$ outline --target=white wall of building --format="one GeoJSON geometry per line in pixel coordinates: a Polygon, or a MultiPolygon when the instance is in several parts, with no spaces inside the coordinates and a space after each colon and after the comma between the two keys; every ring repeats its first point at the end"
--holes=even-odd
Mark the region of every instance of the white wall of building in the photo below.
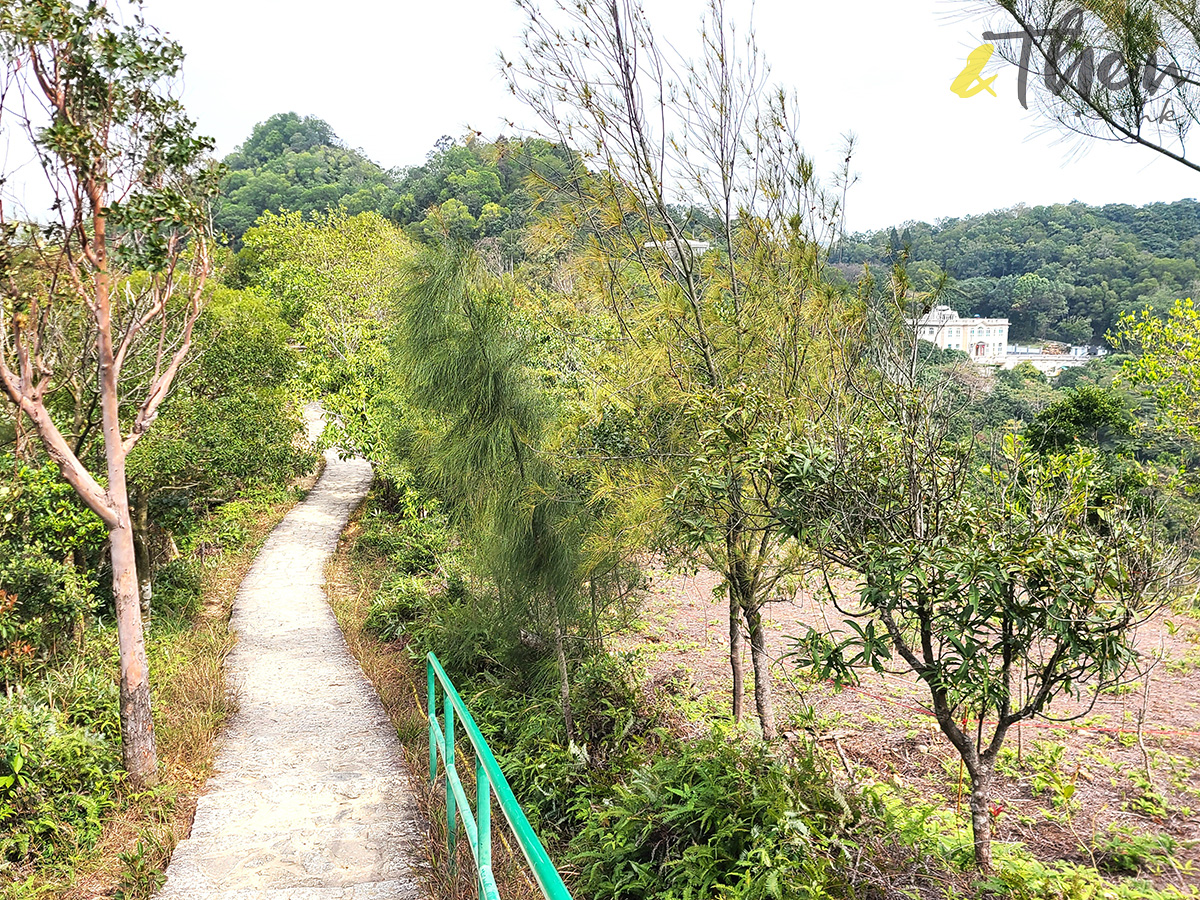
{"type": "Polygon", "coordinates": [[[1009,324],[1008,319],[962,318],[949,306],[938,306],[917,322],[917,336],[943,349],[959,350],[978,362],[986,364],[1002,364],[1007,353],[1009,324]]]}

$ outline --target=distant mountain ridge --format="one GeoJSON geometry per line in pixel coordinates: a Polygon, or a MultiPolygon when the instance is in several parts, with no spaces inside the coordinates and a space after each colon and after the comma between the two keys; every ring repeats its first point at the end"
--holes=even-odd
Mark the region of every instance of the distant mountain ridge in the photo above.
{"type": "MultiPolygon", "coordinates": [[[[1010,318],[1012,341],[1057,340],[1072,344],[1101,342],[1122,313],[1148,305],[1162,311],[1178,298],[1200,295],[1200,201],[1184,200],[1137,207],[1123,203],[1096,207],[1080,203],[1026,206],[928,223],[918,222],[849,237],[835,250],[834,259],[851,279],[866,263],[885,268],[906,253],[915,285],[928,287],[942,268],[953,278],[942,300],[962,314],[1010,318]]],[[[561,172],[574,163],[564,149],[537,139],[439,139],[422,164],[386,170],[357,150],[349,148],[322,119],[279,113],[256,126],[248,139],[224,160],[228,168],[214,223],[235,245],[264,211],[292,210],[308,213],[343,207],[352,215],[371,210],[402,226],[418,241],[443,233],[467,240],[490,239],[506,262],[522,259],[521,240],[535,201],[524,185],[530,172],[561,172]]],[[[705,222],[700,212],[679,210],[701,227],[705,222]]]]}
{"type": "Polygon", "coordinates": [[[930,284],[936,269],[945,269],[953,278],[944,300],[963,315],[1006,316],[1013,322],[1013,340],[1057,339],[1072,344],[1099,342],[1121,314],[1147,305],[1162,311],[1178,298],[1200,294],[1200,202],[1189,199],[1137,207],[1122,203],[1096,207],[1080,203],[1016,207],[968,217],[944,219],[934,224],[915,222],[848,238],[835,255],[850,276],[863,262],[886,267],[906,253],[916,282],[930,284]]]}

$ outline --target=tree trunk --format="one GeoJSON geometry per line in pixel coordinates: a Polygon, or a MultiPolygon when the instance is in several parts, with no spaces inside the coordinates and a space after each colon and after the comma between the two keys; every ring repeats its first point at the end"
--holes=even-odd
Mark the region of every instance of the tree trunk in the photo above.
{"type": "MultiPolygon", "coordinates": [[[[99,320],[100,386],[103,434],[108,478],[107,493],[115,519],[109,531],[120,667],[120,712],[124,766],[132,788],[139,790],[157,783],[157,757],[152,717],[148,665],[145,648],[133,531],[126,478],[126,451],[119,420],[117,373],[114,361],[108,303],[107,275],[101,272],[97,277],[97,303],[101,310],[99,320]]],[[[96,240],[103,240],[100,231],[96,240]]]]}
{"type": "Polygon", "coordinates": [[[148,503],[144,492],[136,489],[131,496],[131,515],[141,614],[143,621],[147,621],[151,614],[152,592],[153,581],[150,548],[150,527],[148,503]]]}
{"type": "Polygon", "coordinates": [[[764,740],[772,740],[777,737],[777,733],[773,703],[772,676],[770,669],[770,661],[766,646],[766,637],[760,606],[743,608],[750,639],[751,655],[755,676],[755,702],[764,740]]]}
{"type": "MultiPolygon", "coordinates": [[[[152,718],[148,669],[139,596],[132,529],[126,524],[110,532],[114,595],[116,610],[120,665],[120,711],[124,766],[134,789],[141,789],[157,783],[157,763],[155,738],[152,718]]],[[[123,509],[123,519],[128,523],[128,511],[123,509]]]]}
{"type": "Polygon", "coordinates": [[[554,627],[555,648],[558,664],[560,680],[560,698],[565,729],[568,743],[574,743],[576,738],[570,700],[570,681],[562,627],[556,611],[554,627]]]}
{"type": "Polygon", "coordinates": [[[971,773],[971,787],[970,804],[973,833],[975,862],[981,873],[990,874],[992,866],[991,847],[990,848],[992,822],[989,806],[991,781],[994,774],[991,765],[980,762],[971,773]]]}
{"type": "Polygon", "coordinates": [[[731,580],[728,584],[729,612],[729,647],[732,678],[732,708],[734,720],[741,723],[744,713],[744,700],[745,692],[744,681],[743,644],[741,622],[741,607],[731,580]]]}

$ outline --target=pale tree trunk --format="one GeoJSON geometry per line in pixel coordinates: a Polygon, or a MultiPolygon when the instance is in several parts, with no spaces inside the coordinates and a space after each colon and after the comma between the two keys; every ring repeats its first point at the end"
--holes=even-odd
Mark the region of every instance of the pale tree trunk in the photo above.
{"type": "Polygon", "coordinates": [[[741,722],[744,716],[745,678],[743,658],[743,645],[740,602],[731,581],[727,583],[729,603],[729,647],[733,695],[732,710],[735,721],[741,722]]]}
{"type": "Polygon", "coordinates": [[[755,676],[755,702],[764,740],[773,740],[778,736],[773,705],[773,689],[769,655],[766,646],[766,636],[762,617],[761,606],[748,606],[743,609],[750,638],[751,657],[755,676]]]}
{"type": "Polygon", "coordinates": [[[143,632],[143,625],[137,579],[132,529],[126,524],[110,532],[114,596],[116,609],[120,665],[120,711],[124,767],[133,786],[139,789],[157,783],[156,745],[152,718],[148,667],[143,632]]]}
{"type": "Polygon", "coordinates": [[[103,433],[108,477],[108,495],[115,522],[109,529],[120,665],[120,710],[124,766],[133,788],[140,789],[157,783],[157,756],[152,716],[148,665],[145,648],[133,532],[126,478],[126,448],[119,421],[117,371],[114,360],[107,275],[101,272],[96,279],[99,328],[100,386],[103,433]]]}
{"type": "Polygon", "coordinates": [[[148,621],[151,613],[153,590],[153,570],[151,561],[149,507],[145,492],[141,490],[134,490],[131,496],[131,517],[133,525],[133,536],[141,615],[144,621],[148,621]]]}

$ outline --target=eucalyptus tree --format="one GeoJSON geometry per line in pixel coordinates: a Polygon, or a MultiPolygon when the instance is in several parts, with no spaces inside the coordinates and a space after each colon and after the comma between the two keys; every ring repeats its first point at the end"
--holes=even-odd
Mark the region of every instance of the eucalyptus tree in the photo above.
{"type": "Polygon", "coordinates": [[[5,66],[0,95],[0,125],[10,136],[24,134],[44,171],[53,198],[45,221],[20,222],[1,206],[0,382],[7,397],[28,420],[65,479],[104,523],[109,532],[120,654],[120,700],[124,764],[132,783],[139,787],[156,781],[156,755],[126,473],[126,457],[150,427],[190,349],[211,266],[205,207],[216,181],[203,162],[211,144],[193,134],[194,126],[169,90],[181,71],[182,49],[136,16],[124,26],[102,2],[80,6],[66,0],[15,0],[0,6],[0,36],[5,66]],[[59,363],[81,353],[62,322],[77,316],[93,334],[105,472],[90,472],[50,411],[49,400],[59,386],[59,363]],[[141,396],[135,399],[123,374],[138,351],[149,362],[137,381],[141,396]]]}
{"type": "Polygon", "coordinates": [[[781,446],[820,403],[830,356],[837,353],[831,333],[851,324],[846,301],[822,278],[829,247],[838,235],[850,154],[831,193],[821,189],[795,132],[796,98],[767,88],[768,72],[751,33],[739,35],[720,0],[713,0],[702,28],[699,59],[695,64],[663,48],[636,0],[560,0],[547,11],[527,0],[517,0],[527,22],[522,59],[504,62],[513,92],[537,113],[552,139],[576,151],[581,163],[540,186],[553,213],[534,233],[559,258],[581,303],[601,296],[617,328],[606,344],[609,359],[597,369],[596,430],[622,433],[619,451],[598,455],[624,496],[658,498],[658,541],[720,571],[727,591],[734,717],[742,718],[744,689],[742,629],[749,633],[757,714],[766,737],[776,733],[762,606],[783,591],[797,560],[795,548],[768,513],[773,500],[767,448],[781,446]]]}
{"type": "Polygon", "coordinates": [[[829,600],[843,616],[836,626],[811,630],[797,642],[796,658],[827,678],[853,682],[857,668],[898,669],[914,674],[926,690],[939,727],[961,757],[971,780],[970,806],[976,863],[984,871],[991,867],[991,796],[996,759],[1012,726],[1034,717],[1069,718],[1086,713],[1101,691],[1120,683],[1138,662],[1135,632],[1177,586],[1181,567],[1152,524],[1135,513],[1131,498],[1118,496],[1098,450],[1081,447],[1038,455],[1011,433],[982,454],[967,420],[969,397],[948,378],[927,378],[917,369],[914,329],[901,327],[875,338],[876,358],[855,375],[856,386],[832,406],[821,427],[798,440],[781,458],[779,519],[836,571],[857,574],[860,592],[853,603],[829,590],[829,600]],[[1066,695],[1080,704],[1064,711],[1051,706],[1066,695]]]}

